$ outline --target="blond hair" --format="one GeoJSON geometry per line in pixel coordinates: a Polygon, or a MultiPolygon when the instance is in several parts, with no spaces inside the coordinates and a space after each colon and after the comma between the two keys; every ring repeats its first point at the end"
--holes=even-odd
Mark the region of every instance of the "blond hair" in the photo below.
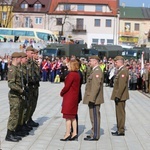
{"type": "Polygon", "coordinates": [[[69,65],[70,65],[69,71],[78,71],[79,69],[79,62],[75,59],[73,59],[69,61],[69,65]]]}

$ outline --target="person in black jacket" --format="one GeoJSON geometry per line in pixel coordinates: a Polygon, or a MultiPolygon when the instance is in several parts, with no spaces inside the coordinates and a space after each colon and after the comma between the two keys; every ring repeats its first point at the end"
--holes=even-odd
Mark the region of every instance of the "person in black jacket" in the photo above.
{"type": "Polygon", "coordinates": [[[1,80],[7,79],[8,65],[8,63],[3,60],[5,59],[2,59],[1,63],[0,61],[0,70],[1,76],[1,80]]]}

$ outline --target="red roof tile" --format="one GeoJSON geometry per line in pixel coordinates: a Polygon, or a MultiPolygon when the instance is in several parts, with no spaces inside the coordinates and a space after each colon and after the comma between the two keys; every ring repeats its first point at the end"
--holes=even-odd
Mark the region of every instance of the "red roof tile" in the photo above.
{"type": "Polygon", "coordinates": [[[112,11],[112,12],[107,13],[101,12],[98,13],[85,11],[79,12],[71,11],[69,12],[70,16],[72,14],[80,15],[78,14],[83,15],[97,15],[95,14],[100,15],[117,15],[118,10],[119,6],[118,4],[119,4],[118,0],[81,0],[83,1],[79,0],[51,0],[51,3],[49,13],[52,14],[62,14],[62,11],[55,11],[55,10],[59,4],[65,4],[63,3],[74,4],[84,4],[89,5],[87,4],[92,5],[90,4],[96,5],[100,4],[107,5],[109,6],[112,11]]]}

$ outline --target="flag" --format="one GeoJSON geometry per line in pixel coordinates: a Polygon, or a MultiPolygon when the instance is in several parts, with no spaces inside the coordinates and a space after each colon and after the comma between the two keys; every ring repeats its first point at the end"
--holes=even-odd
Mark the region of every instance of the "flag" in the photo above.
{"type": "Polygon", "coordinates": [[[144,52],[142,52],[141,59],[141,77],[144,71],[144,52]]]}

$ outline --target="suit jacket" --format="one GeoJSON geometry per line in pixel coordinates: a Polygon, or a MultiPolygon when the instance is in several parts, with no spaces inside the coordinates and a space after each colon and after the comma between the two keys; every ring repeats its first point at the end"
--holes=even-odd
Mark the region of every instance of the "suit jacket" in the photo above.
{"type": "Polygon", "coordinates": [[[2,69],[2,62],[0,62],[0,72],[4,71],[8,71],[8,63],[4,62],[5,66],[4,64],[4,69],[2,69]]]}
{"type": "Polygon", "coordinates": [[[89,102],[93,102],[96,105],[103,103],[104,103],[103,92],[103,75],[102,71],[98,65],[91,73],[87,80],[87,83],[85,88],[85,92],[83,100],[83,104],[89,104],[89,102]]]}
{"type": "Polygon", "coordinates": [[[64,114],[77,114],[78,106],[79,97],[80,83],[80,76],[78,72],[74,72],[73,71],[69,72],[65,79],[65,84],[63,88],[60,93],[61,96],[63,97],[62,110],[61,112],[64,114]]]}
{"type": "Polygon", "coordinates": [[[114,86],[113,91],[111,96],[111,100],[114,100],[115,98],[116,97],[120,99],[121,101],[125,101],[125,100],[129,99],[128,84],[129,73],[127,69],[125,68],[127,67],[122,67],[118,72],[116,76],[115,77],[114,82],[114,86]]]}

